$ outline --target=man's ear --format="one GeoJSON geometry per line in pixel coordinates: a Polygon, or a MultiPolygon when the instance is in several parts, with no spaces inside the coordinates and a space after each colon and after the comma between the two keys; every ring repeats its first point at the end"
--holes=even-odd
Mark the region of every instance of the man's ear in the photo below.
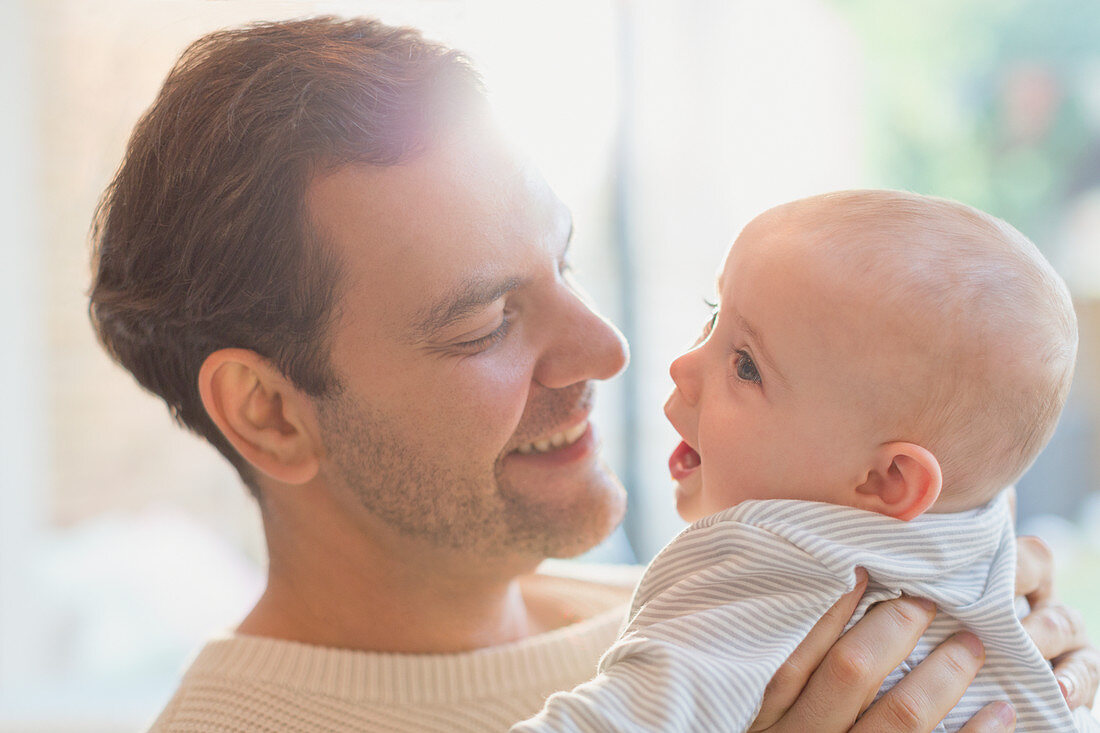
{"type": "Polygon", "coordinates": [[[201,399],[209,416],[236,450],[259,471],[284,484],[302,484],[311,480],[319,470],[319,434],[312,405],[277,368],[257,353],[247,349],[225,348],[214,352],[206,357],[199,373],[198,383],[201,399]]]}
{"type": "Polygon", "coordinates": [[[891,442],[878,447],[874,458],[875,464],[867,474],[864,482],[855,488],[854,506],[907,521],[919,516],[935,502],[942,488],[942,474],[939,462],[931,452],[916,444],[904,442],[891,442]]]}

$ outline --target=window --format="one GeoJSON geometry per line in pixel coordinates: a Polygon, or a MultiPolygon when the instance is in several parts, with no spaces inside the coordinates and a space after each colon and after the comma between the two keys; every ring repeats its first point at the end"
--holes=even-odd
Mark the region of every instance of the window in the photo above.
{"type": "Polygon", "coordinates": [[[212,29],[257,20],[319,13],[376,14],[390,22],[416,25],[470,54],[485,74],[500,116],[574,212],[577,234],[573,250],[580,279],[606,314],[626,328],[634,351],[630,371],[603,389],[599,417],[607,436],[606,453],[632,492],[625,529],[595,553],[600,559],[646,562],[679,528],[664,460],[677,442],[660,409],[669,388],[668,363],[694,340],[718,264],[729,241],[752,216],[773,204],[829,189],[882,186],[956,197],[1007,218],[1036,240],[1071,282],[1080,312],[1082,343],[1076,386],[1055,440],[1020,486],[1021,525],[1056,545],[1062,595],[1086,612],[1094,636],[1100,628],[1100,569],[1098,475],[1100,396],[1100,168],[1100,52],[1095,49],[1100,13],[1088,3],[997,2],[889,4],[860,0],[775,0],[767,3],[570,0],[542,3],[478,0],[383,2],[116,2],[105,8],[70,0],[45,3],[9,2],[0,34],[0,93],[10,102],[0,177],[7,244],[0,251],[0,329],[5,344],[0,383],[7,419],[0,424],[4,458],[0,554],[0,731],[40,726],[75,731],[130,729],[150,719],[170,692],[185,661],[207,635],[240,619],[262,588],[263,543],[254,507],[227,464],[202,442],[173,426],[161,402],[145,394],[101,352],[86,321],[87,233],[95,202],[120,160],[129,131],[185,44],[212,29]]]}

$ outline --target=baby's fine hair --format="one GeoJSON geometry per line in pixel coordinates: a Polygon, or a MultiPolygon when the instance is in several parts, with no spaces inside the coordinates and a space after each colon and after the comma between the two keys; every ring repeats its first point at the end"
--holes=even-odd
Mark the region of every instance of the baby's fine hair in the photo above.
{"type": "Polygon", "coordinates": [[[1028,238],[999,218],[955,201],[890,190],[855,190],[826,194],[794,203],[796,208],[807,207],[821,246],[832,249],[857,284],[873,281],[885,307],[895,306],[920,317],[926,314],[937,327],[921,331],[922,369],[902,403],[908,408],[897,424],[914,432],[912,438],[937,455],[943,474],[943,498],[956,509],[979,505],[1025,472],[1052,435],[1070,388],[1077,351],[1077,324],[1069,291],[1062,279],[1028,238]]]}

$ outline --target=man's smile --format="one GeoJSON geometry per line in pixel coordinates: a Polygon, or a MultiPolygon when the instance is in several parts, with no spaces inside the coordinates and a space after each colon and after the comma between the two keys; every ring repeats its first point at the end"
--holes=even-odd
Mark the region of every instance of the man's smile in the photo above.
{"type": "Polygon", "coordinates": [[[571,427],[517,447],[515,451],[522,454],[545,453],[571,445],[579,440],[588,429],[589,421],[585,419],[579,423],[571,427]]]}

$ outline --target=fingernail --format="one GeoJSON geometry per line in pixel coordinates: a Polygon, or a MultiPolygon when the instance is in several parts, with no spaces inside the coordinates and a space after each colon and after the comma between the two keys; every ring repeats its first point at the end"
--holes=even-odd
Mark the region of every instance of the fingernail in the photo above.
{"type": "Polygon", "coordinates": [[[1059,677],[1058,682],[1062,692],[1063,696],[1067,702],[1069,702],[1075,690],[1074,684],[1072,678],[1066,677],[1059,677]]]}
{"type": "Polygon", "coordinates": [[[1012,730],[1016,720],[1016,713],[1013,707],[1009,704],[1005,702],[995,702],[993,710],[995,717],[1001,722],[1005,724],[1005,730],[1012,730]]]}
{"type": "Polygon", "coordinates": [[[960,632],[954,637],[967,648],[975,658],[981,658],[983,655],[983,647],[977,636],[970,632],[960,632]]]}

